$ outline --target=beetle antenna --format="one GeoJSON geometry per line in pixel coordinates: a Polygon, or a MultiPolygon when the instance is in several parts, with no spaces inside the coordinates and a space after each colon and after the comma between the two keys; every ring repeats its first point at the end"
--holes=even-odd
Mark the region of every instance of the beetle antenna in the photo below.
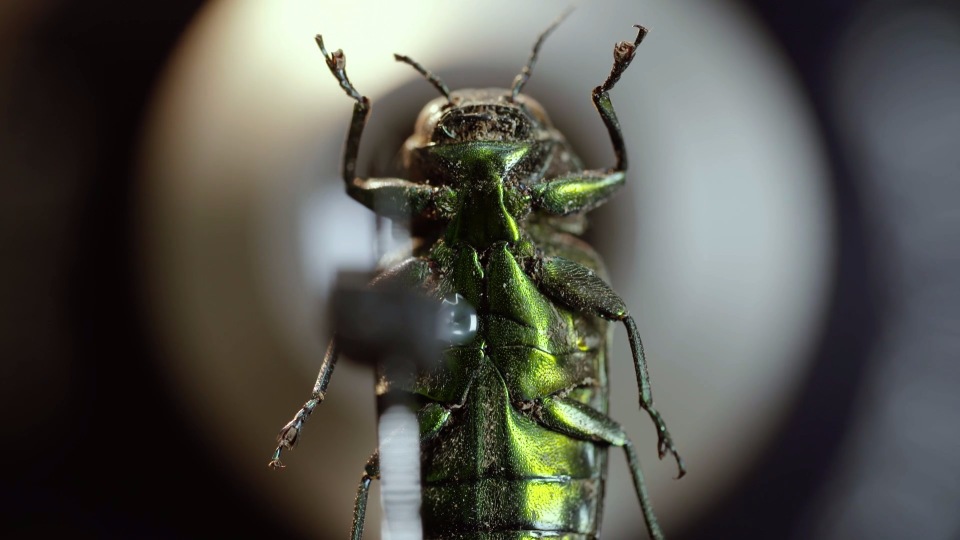
{"type": "Polygon", "coordinates": [[[449,89],[446,84],[441,81],[436,75],[426,69],[420,64],[408,56],[398,54],[394,54],[395,60],[399,62],[405,63],[411,66],[423,76],[443,95],[447,98],[448,102],[452,103],[449,89]]]}
{"type": "Polygon", "coordinates": [[[510,99],[513,102],[529,79],[536,62],[540,48],[545,40],[570,14],[575,9],[571,6],[552,22],[550,26],[540,34],[533,48],[527,63],[518,75],[514,78],[510,99]]]}

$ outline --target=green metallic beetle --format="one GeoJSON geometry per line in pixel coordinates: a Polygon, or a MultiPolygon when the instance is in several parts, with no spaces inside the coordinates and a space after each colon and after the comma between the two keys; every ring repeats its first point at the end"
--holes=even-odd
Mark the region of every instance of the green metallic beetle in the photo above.
{"type": "MultiPolygon", "coordinates": [[[[639,25],[636,40],[615,45],[612,72],[591,95],[611,138],[617,161],[612,169],[586,170],[537,102],[521,93],[543,42],[560,20],[540,35],[527,64],[509,89],[470,89],[452,92],[435,76],[410,59],[396,54],[396,60],[412,65],[444,95],[426,104],[400,154],[408,178],[358,178],[355,174],[359,142],[370,111],[370,100],[357,92],[347,77],[343,51],[328,53],[319,35],[316,39],[330,70],[355,103],[341,169],[349,196],[387,218],[412,218],[411,231],[418,241],[410,258],[382,272],[373,284],[402,283],[441,300],[458,293],[476,308],[480,328],[471,340],[445,349],[436,368],[421,371],[412,383],[401,388],[381,374],[378,393],[390,388],[410,393],[419,400],[423,532],[428,539],[515,540],[546,537],[579,540],[598,538],[607,465],[607,447],[624,449],[648,530],[655,540],[664,537],[653,512],[633,445],[620,425],[608,417],[607,364],[612,321],[625,323],[640,389],[640,404],[657,426],[659,455],[673,454],[682,477],[686,471],[660,413],[655,409],[640,335],[623,301],[605,282],[602,260],[578,235],[585,231],[585,212],[603,204],[624,183],[627,158],[621,131],[609,95],[647,32],[639,25]]],[[[294,448],[306,420],[323,399],[338,356],[337,345],[330,344],[311,398],[281,431],[271,465],[280,468],[280,451],[294,448]]],[[[361,538],[369,484],[379,476],[379,455],[375,452],[366,465],[357,495],[352,538],[361,538]]]]}

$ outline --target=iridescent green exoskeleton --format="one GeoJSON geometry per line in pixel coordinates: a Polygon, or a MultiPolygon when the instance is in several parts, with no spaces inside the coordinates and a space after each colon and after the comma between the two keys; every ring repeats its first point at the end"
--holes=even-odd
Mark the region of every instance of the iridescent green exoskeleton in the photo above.
{"type": "MultiPolygon", "coordinates": [[[[555,25],[539,36],[528,63],[509,89],[472,89],[450,92],[440,80],[411,59],[397,55],[397,60],[412,65],[444,95],[426,104],[400,154],[408,178],[358,178],[355,174],[359,143],[370,109],[370,100],[358,93],[346,75],[343,51],[327,52],[320,36],[316,37],[330,70],[355,104],[341,168],[347,191],[353,199],[388,218],[412,217],[411,231],[419,239],[410,258],[382,272],[374,283],[404,283],[440,300],[459,293],[477,309],[480,329],[469,342],[446,348],[437,367],[420,373],[401,389],[419,399],[423,531],[426,539],[515,540],[533,538],[593,539],[598,537],[609,447],[619,447],[625,452],[648,531],[653,538],[663,538],[649,499],[633,445],[620,425],[608,417],[607,364],[612,321],[625,324],[640,390],[640,403],[657,428],[659,455],[673,454],[682,477],[685,469],[660,413],[655,409],[641,339],[624,302],[605,282],[602,260],[579,236],[585,228],[584,213],[605,203],[624,182],[627,158],[620,127],[608,94],[632,60],[646,30],[639,25],[636,40],[615,45],[613,67],[607,79],[592,92],[593,101],[609,133],[617,163],[608,169],[586,169],[536,101],[521,93],[543,41],[555,25]]],[[[307,418],[323,399],[339,353],[334,342],[325,357],[312,396],[281,433],[271,466],[280,467],[280,451],[294,447],[307,418]]],[[[376,451],[364,469],[356,503],[353,538],[361,538],[369,484],[380,472],[376,451]]],[[[377,391],[398,390],[396,381],[380,380],[377,391]]]]}

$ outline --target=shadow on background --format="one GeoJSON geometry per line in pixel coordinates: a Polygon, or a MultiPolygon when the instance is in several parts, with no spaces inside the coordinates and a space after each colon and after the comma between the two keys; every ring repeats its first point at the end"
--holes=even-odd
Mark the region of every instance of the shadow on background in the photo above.
{"type": "MultiPolygon", "coordinates": [[[[34,538],[57,534],[106,537],[295,537],[295,531],[223,469],[168,392],[138,292],[140,274],[133,210],[135,151],[144,111],[163,65],[202,2],[176,1],[133,6],[119,2],[15,2],[0,12],[0,200],[4,263],[0,264],[3,446],[8,452],[2,487],[5,537],[34,538]]],[[[957,370],[957,249],[957,184],[960,91],[960,10],[931,2],[896,8],[879,2],[754,0],[749,2],[786,50],[816,111],[831,162],[839,247],[829,311],[797,405],[751,472],[722,503],[673,538],[955,538],[960,529],[955,507],[960,498],[960,452],[956,452],[957,370]]]]}

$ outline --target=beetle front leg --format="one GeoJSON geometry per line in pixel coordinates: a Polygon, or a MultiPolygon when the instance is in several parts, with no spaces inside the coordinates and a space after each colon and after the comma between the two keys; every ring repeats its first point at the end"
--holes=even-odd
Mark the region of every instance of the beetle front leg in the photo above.
{"type": "Polygon", "coordinates": [[[604,83],[594,89],[592,93],[593,101],[609,133],[617,160],[614,170],[623,171],[627,169],[628,162],[621,128],[608,93],[615,85],[634,58],[637,47],[642,41],[648,32],[645,28],[639,25],[635,25],[639,32],[633,43],[622,41],[616,44],[614,48],[614,63],[610,73],[604,83]]]}
{"type": "Polygon", "coordinates": [[[614,63],[610,73],[604,83],[594,89],[592,95],[594,103],[608,131],[617,160],[614,167],[603,170],[589,170],[576,172],[538,184],[533,189],[533,205],[537,210],[555,215],[567,215],[590,210],[604,203],[623,185],[625,178],[624,172],[628,166],[627,155],[621,128],[612,104],[609,93],[634,58],[637,47],[646,35],[648,30],[636,24],[638,35],[633,43],[622,41],[614,47],[614,63]]]}
{"type": "Polygon", "coordinates": [[[649,375],[643,347],[637,328],[622,299],[600,278],[590,269],[578,263],[558,257],[549,257],[537,262],[533,271],[534,276],[543,292],[563,304],[581,312],[595,315],[607,320],[623,322],[627,330],[636,372],[640,398],[640,405],[648,414],[655,425],[658,435],[658,452],[661,459],[668,453],[672,454],[677,462],[679,479],[686,473],[685,466],[675,447],[671,436],[661,415],[654,405],[649,375]]]}
{"type": "Polygon", "coordinates": [[[347,184],[347,194],[351,197],[379,215],[392,219],[409,220],[413,217],[424,217],[430,219],[450,218],[455,212],[456,194],[448,186],[431,186],[397,178],[356,178],[347,184]]]}
{"type": "Polygon", "coordinates": [[[315,40],[325,58],[326,64],[347,95],[356,101],[346,142],[343,156],[341,170],[343,179],[349,188],[356,176],[356,164],[360,140],[371,109],[370,100],[358,92],[350,81],[345,70],[346,59],[342,50],[338,49],[331,54],[326,49],[321,35],[316,35],[315,40]]]}
{"type": "Polygon", "coordinates": [[[566,215],[590,210],[605,203],[624,183],[625,175],[623,171],[578,171],[538,184],[531,189],[533,207],[542,212],[554,215],[566,215]]]}
{"type": "MultiPolygon", "coordinates": [[[[412,216],[447,217],[452,213],[452,192],[447,188],[438,188],[394,178],[376,178],[364,179],[356,177],[356,165],[360,142],[371,108],[370,100],[357,91],[348,77],[345,70],[346,58],[342,50],[337,50],[330,54],[326,49],[321,35],[317,35],[315,39],[325,59],[327,66],[347,95],[356,101],[345,145],[342,159],[341,174],[349,196],[382,216],[394,219],[401,218],[408,219],[412,216]]],[[[420,70],[419,65],[412,61],[420,70]]]]}

